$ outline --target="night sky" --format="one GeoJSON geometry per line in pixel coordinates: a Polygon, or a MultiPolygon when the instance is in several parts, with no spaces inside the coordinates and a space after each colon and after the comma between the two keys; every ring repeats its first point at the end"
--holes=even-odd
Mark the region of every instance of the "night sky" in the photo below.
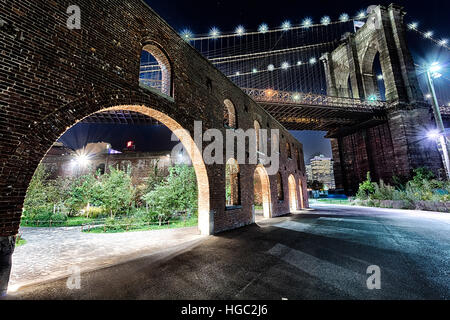
{"type": "MultiPolygon", "coordinates": [[[[177,31],[188,28],[195,34],[206,34],[213,25],[224,32],[234,30],[237,25],[242,24],[249,30],[255,30],[260,23],[265,22],[271,27],[278,27],[285,19],[289,20],[294,24],[298,24],[306,17],[312,17],[317,23],[324,14],[330,16],[333,21],[337,20],[340,14],[345,12],[352,16],[371,5],[376,4],[387,5],[393,1],[334,1],[325,0],[303,1],[298,0],[256,1],[229,0],[225,1],[195,0],[188,1],[184,0],[144,0],[177,31]]],[[[159,151],[166,149],[162,141],[170,141],[170,133],[167,128],[129,128],[123,125],[84,125],[72,128],[62,139],[67,145],[73,148],[82,147],[86,142],[101,141],[109,142],[117,149],[122,149],[125,142],[129,140],[134,140],[138,149],[145,151],[159,151]],[[152,138],[141,138],[150,134],[152,138]]],[[[403,1],[397,0],[396,3],[404,6],[408,14],[406,18],[406,22],[419,21],[419,29],[425,31],[432,30],[437,38],[450,38],[450,26],[449,22],[450,1],[435,0],[421,1],[403,1]]],[[[416,34],[409,32],[408,37],[410,48],[416,63],[420,64],[430,61],[439,61],[447,64],[450,60],[450,55],[446,49],[440,49],[429,40],[422,39],[416,34]]],[[[331,150],[329,141],[323,138],[326,132],[292,132],[297,139],[304,144],[305,161],[309,159],[313,154],[320,153],[331,157],[331,150]]]]}

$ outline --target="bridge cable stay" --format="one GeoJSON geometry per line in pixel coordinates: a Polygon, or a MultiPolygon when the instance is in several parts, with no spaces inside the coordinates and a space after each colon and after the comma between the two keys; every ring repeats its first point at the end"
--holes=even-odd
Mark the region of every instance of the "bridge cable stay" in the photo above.
{"type": "MultiPolygon", "coordinates": [[[[431,56],[436,59],[441,64],[442,68],[440,71],[434,74],[435,79],[434,84],[437,98],[439,103],[443,109],[449,109],[445,111],[450,114],[450,48],[447,40],[436,37],[432,31],[424,31],[419,29],[419,24],[416,22],[407,23],[407,29],[410,30],[413,35],[419,36],[422,41],[432,42],[435,46],[431,56]]],[[[424,61],[420,64],[416,64],[416,68],[418,75],[419,84],[424,94],[426,100],[430,102],[430,95],[426,79],[426,68],[430,61],[424,61]]]]}
{"type": "Polygon", "coordinates": [[[326,83],[324,71],[319,58],[325,53],[332,51],[339,45],[339,41],[345,33],[354,31],[354,20],[350,19],[344,22],[336,22],[326,21],[325,23],[293,26],[286,21],[278,28],[261,32],[245,32],[243,27],[237,29],[234,34],[229,34],[217,36],[206,36],[192,37],[189,42],[237,85],[242,88],[319,94],[326,95],[326,83]]]}

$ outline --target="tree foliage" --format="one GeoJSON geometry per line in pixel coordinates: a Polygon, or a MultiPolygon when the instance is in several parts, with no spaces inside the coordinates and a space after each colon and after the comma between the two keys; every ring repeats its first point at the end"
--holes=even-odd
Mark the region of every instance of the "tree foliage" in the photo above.
{"type": "Polygon", "coordinates": [[[150,206],[152,212],[157,212],[159,220],[163,221],[168,219],[178,212],[183,212],[194,213],[197,209],[197,203],[198,193],[195,172],[193,168],[185,165],[178,165],[173,167],[169,168],[169,175],[159,184],[154,187],[154,189],[143,196],[143,200],[150,206]]]}

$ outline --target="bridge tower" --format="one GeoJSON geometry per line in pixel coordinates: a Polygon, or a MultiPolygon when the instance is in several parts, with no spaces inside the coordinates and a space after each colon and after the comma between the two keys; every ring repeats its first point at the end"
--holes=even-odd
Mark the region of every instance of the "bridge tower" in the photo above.
{"type": "Polygon", "coordinates": [[[385,89],[385,95],[388,106],[386,112],[387,120],[382,124],[362,123],[350,129],[337,130],[328,134],[332,142],[337,187],[355,193],[359,182],[365,179],[367,172],[371,172],[373,180],[382,179],[386,182],[390,182],[393,176],[409,176],[414,168],[426,166],[436,172],[442,169],[442,161],[435,145],[426,140],[425,132],[433,125],[431,108],[424,100],[419,85],[413,60],[407,45],[404,18],[405,13],[400,6],[393,4],[387,7],[381,6],[369,6],[367,23],[354,34],[347,34],[343,37],[341,45],[332,52],[324,55],[321,59],[324,65],[327,82],[327,91],[329,96],[348,97],[366,100],[381,98],[378,83],[381,79],[374,73],[374,60],[379,57],[385,89]]]}

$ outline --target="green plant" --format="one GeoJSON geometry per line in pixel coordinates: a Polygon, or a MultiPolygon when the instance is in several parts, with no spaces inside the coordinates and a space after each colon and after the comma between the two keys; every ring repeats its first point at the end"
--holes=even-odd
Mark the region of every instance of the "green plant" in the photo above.
{"type": "Polygon", "coordinates": [[[117,214],[126,212],[130,206],[134,196],[134,189],[132,183],[130,174],[120,170],[110,167],[109,173],[105,174],[101,177],[102,188],[101,189],[101,199],[104,207],[110,214],[112,218],[117,214]]]}
{"type": "Polygon", "coordinates": [[[150,192],[144,195],[143,199],[149,206],[151,210],[149,211],[157,213],[157,219],[161,225],[161,223],[171,218],[175,214],[180,211],[192,213],[197,212],[197,199],[198,195],[195,172],[193,168],[185,165],[178,165],[173,167],[169,168],[169,175],[158,185],[150,192]]]}
{"type": "Polygon", "coordinates": [[[367,172],[367,177],[365,181],[359,185],[359,187],[356,197],[361,200],[365,200],[369,199],[370,195],[372,195],[375,191],[375,185],[371,180],[370,172],[367,172]]]}

